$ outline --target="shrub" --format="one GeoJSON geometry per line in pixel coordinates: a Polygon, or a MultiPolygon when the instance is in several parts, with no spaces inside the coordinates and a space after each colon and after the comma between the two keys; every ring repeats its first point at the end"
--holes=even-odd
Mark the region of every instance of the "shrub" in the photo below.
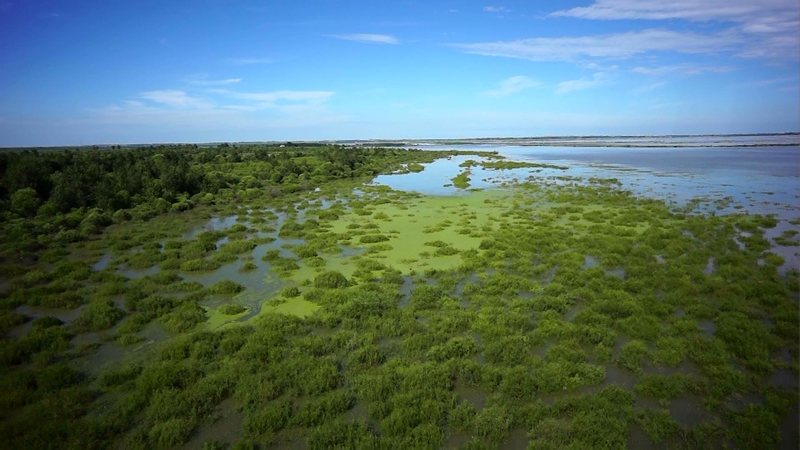
{"type": "Polygon", "coordinates": [[[219,282],[208,288],[208,292],[212,294],[227,296],[234,295],[244,290],[244,286],[241,285],[230,280],[223,280],[219,282]]]}
{"type": "Polygon", "coordinates": [[[677,374],[669,376],[665,376],[653,374],[643,374],[639,379],[635,387],[636,391],[641,395],[658,399],[662,405],[668,404],[670,400],[677,398],[683,394],[685,387],[687,381],[683,375],[677,374]]]}
{"type": "Polygon", "coordinates": [[[79,384],[85,379],[84,374],[63,363],[59,363],[38,372],[36,376],[36,382],[38,390],[45,392],[50,391],[54,391],[79,384]]]}
{"type": "Polygon", "coordinates": [[[281,258],[279,249],[269,249],[262,258],[263,261],[268,262],[272,262],[277,260],[281,258]]]}
{"type": "Polygon", "coordinates": [[[420,310],[436,309],[440,307],[444,297],[444,293],[441,287],[428,285],[427,284],[416,287],[412,292],[410,301],[413,308],[420,310]]]}
{"type": "Polygon", "coordinates": [[[645,343],[637,340],[633,340],[623,345],[620,355],[616,363],[622,367],[637,373],[641,372],[644,359],[647,353],[647,347],[645,343]]]}
{"type": "Polygon", "coordinates": [[[87,308],[81,315],[72,325],[75,330],[79,332],[96,331],[109,329],[125,316],[125,312],[115,306],[113,300],[98,298],[90,302],[87,308]]]}
{"type": "Polygon", "coordinates": [[[170,448],[182,444],[187,441],[192,430],[193,426],[187,419],[181,418],[175,418],[155,423],[148,433],[148,438],[150,442],[162,448],[170,448]]]}
{"type": "Polygon", "coordinates": [[[44,316],[35,319],[32,324],[32,330],[42,330],[48,328],[60,326],[65,323],[59,319],[55,317],[49,316],[44,316]]]}
{"type": "Polygon", "coordinates": [[[247,253],[253,250],[257,246],[255,242],[251,241],[234,241],[223,244],[219,249],[220,252],[233,254],[236,255],[247,253]]]}
{"type": "Polygon", "coordinates": [[[308,443],[310,450],[325,450],[333,448],[370,448],[375,446],[373,441],[372,445],[365,444],[371,441],[372,436],[367,426],[364,422],[347,422],[340,420],[336,420],[322,425],[313,429],[309,436],[308,443]]]}
{"type": "Polygon", "coordinates": [[[26,321],[26,317],[22,314],[12,310],[2,310],[0,313],[0,332],[3,332],[15,326],[20,325],[26,321]]]}
{"type": "Polygon", "coordinates": [[[338,271],[327,271],[317,276],[314,280],[314,286],[318,288],[338,289],[347,287],[349,283],[346,277],[338,271]]]}
{"type": "Polygon", "coordinates": [[[187,331],[192,329],[200,323],[205,322],[206,318],[205,312],[199,305],[192,303],[184,303],[169,314],[163,319],[164,328],[171,332],[178,333],[187,331]]]}
{"type": "Polygon", "coordinates": [[[180,269],[187,272],[202,271],[210,271],[218,269],[221,265],[220,263],[213,261],[202,259],[196,259],[187,261],[181,264],[180,269]]]}
{"type": "Polygon", "coordinates": [[[124,363],[119,367],[111,369],[101,374],[100,379],[101,385],[106,387],[117,386],[135,379],[142,371],[142,367],[136,364],[130,363],[124,363]]]}
{"type": "Polygon", "coordinates": [[[240,304],[236,303],[228,303],[230,304],[225,304],[219,307],[218,310],[221,313],[225,315],[235,315],[240,314],[246,311],[246,308],[240,304]]]}
{"type": "Polygon", "coordinates": [[[256,264],[250,261],[247,261],[249,262],[245,262],[239,269],[239,272],[245,273],[246,272],[250,272],[255,270],[258,268],[256,264]]]}
{"type": "Polygon", "coordinates": [[[376,234],[374,235],[364,235],[359,238],[360,243],[364,244],[384,242],[390,240],[387,236],[380,234],[376,234]]]}
{"type": "Polygon", "coordinates": [[[636,421],[655,444],[659,444],[677,433],[681,429],[670,415],[668,411],[662,410],[644,410],[638,414],[636,421]]]}
{"type": "Polygon", "coordinates": [[[248,435],[256,437],[261,436],[270,436],[274,433],[281,430],[287,425],[291,415],[292,409],[292,403],[289,399],[283,401],[275,402],[268,404],[260,409],[249,414],[244,421],[243,428],[248,435]]]}
{"type": "Polygon", "coordinates": [[[475,416],[475,433],[479,436],[497,443],[504,441],[508,435],[512,424],[511,417],[506,409],[498,406],[492,406],[483,409],[475,416]]]}
{"type": "Polygon", "coordinates": [[[474,428],[477,412],[474,406],[470,402],[463,401],[450,412],[449,425],[455,430],[463,434],[471,434],[474,428]]]}
{"type": "Polygon", "coordinates": [[[301,293],[298,287],[294,286],[290,286],[283,289],[282,294],[283,297],[289,298],[293,298],[298,297],[301,293]]]}
{"type": "Polygon", "coordinates": [[[349,391],[334,391],[323,396],[312,400],[302,405],[292,419],[293,424],[306,427],[317,426],[334,418],[352,408],[355,404],[355,397],[349,391]]]}

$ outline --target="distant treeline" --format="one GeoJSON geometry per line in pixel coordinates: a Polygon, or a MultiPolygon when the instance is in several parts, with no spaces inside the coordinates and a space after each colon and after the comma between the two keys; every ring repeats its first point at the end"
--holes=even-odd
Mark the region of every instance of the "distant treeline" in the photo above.
{"type": "Polygon", "coordinates": [[[277,185],[285,183],[319,183],[331,179],[373,175],[383,168],[387,155],[390,160],[396,150],[361,149],[353,150],[339,147],[313,148],[294,147],[286,148],[265,145],[237,147],[224,144],[213,148],[198,148],[194,146],[166,146],[108,151],[97,150],[61,151],[39,151],[33,150],[0,153],[0,208],[14,210],[27,216],[36,215],[39,206],[43,205],[52,212],[68,212],[75,208],[97,208],[113,211],[128,208],[160,198],[172,203],[184,196],[190,197],[201,192],[216,194],[221,189],[237,185],[242,180],[219,166],[253,161],[264,162],[252,176],[268,185],[277,185]],[[14,204],[15,193],[19,201],[14,204]]]}

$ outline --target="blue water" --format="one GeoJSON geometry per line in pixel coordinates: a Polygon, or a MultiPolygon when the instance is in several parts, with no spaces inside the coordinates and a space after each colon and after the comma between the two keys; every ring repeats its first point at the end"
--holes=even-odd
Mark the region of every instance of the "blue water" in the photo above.
{"type": "MultiPolygon", "coordinates": [[[[581,177],[617,178],[623,186],[636,194],[665,200],[670,204],[680,205],[698,197],[711,201],[731,198],[731,205],[719,212],[747,211],[752,213],[775,214],[784,219],[800,218],[800,147],[702,148],[543,147],[516,146],[462,145],[445,147],[427,146],[423,148],[434,150],[448,149],[494,151],[512,160],[540,162],[568,166],[567,171],[520,169],[522,170],[485,171],[479,168],[472,168],[471,187],[478,188],[491,186],[490,178],[504,180],[523,179],[532,174],[543,180],[563,175],[581,177]]],[[[451,195],[460,191],[452,187],[443,187],[462,170],[457,164],[475,157],[459,156],[426,165],[425,171],[413,174],[380,176],[374,181],[401,190],[409,190],[432,195],[451,195]]]]}

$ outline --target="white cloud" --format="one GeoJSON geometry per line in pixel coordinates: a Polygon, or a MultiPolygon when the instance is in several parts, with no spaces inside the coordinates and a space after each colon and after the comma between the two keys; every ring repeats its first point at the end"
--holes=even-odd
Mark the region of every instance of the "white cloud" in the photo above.
{"type": "Polygon", "coordinates": [[[579,67],[589,69],[601,71],[614,71],[620,68],[616,65],[605,66],[592,62],[579,62],[578,65],[579,67]]]}
{"type": "Polygon", "coordinates": [[[189,96],[186,92],[177,90],[155,90],[141,93],[139,97],[146,100],[166,106],[174,108],[199,109],[210,107],[209,103],[197,98],[189,96]]]}
{"type": "Polygon", "coordinates": [[[752,58],[781,58],[797,59],[800,48],[800,3],[796,0],[661,0],[657,1],[641,0],[596,0],[591,5],[553,12],[550,16],[603,20],[666,20],[681,19],[696,22],[706,22],[710,21],[736,23],[738,32],[750,36],[738,56],[752,58]]]}
{"type": "Polygon", "coordinates": [[[524,59],[535,61],[572,61],[582,58],[626,59],[640,54],[659,51],[692,54],[709,54],[735,49],[741,38],[735,34],[727,31],[710,34],[702,34],[690,32],[680,32],[664,29],[646,29],[641,31],[578,37],[534,38],[517,40],[467,44],[453,44],[469,53],[491,56],[497,56],[524,59]]]}
{"type": "Polygon", "coordinates": [[[291,102],[301,102],[309,104],[319,104],[328,100],[335,93],[330,91],[300,91],[283,90],[279,91],[250,93],[229,92],[231,96],[238,99],[270,103],[282,101],[291,102]]]}
{"type": "Polygon", "coordinates": [[[499,13],[507,13],[512,11],[502,6],[486,6],[482,8],[484,12],[499,13]]]}
{"type": "Polygon", "coordinates": [[[242,57],[238,58],[229,58],[227,61],[232,64],[239,65],[251,65],[270,64],[274,62],[271,58],[259,57],[242,57]]]}
{"type": "Polygon", "coordinates": [[[638,94],[645,94],[662,87],[668,84],[664,81],[659,81],[646,85],[642,86],[634,90],[633,93],[638,94]]]}
{"type": "Polygon", "coordinates": [[[499,85],[498,89],[485,92],[487,95],[496,97],[505,96],[540,85],[541,83],[526,76],[515,76],[502,81],[499,85]]]}
{"type": "Polygon", "coordinates": [[[668,65],[651,67],[644,67],[638,66],[631,69],[632,72],[645,75],[649,75],[662,76],[668,74],[691,75],[699,75],[710,72],[717,73],[724,73],[734,70],[730,67],[724,66],[705,66],[683,63],[681,64],[668,65]]]}
{"type": "Polygon", "coordinates": [[[338,34],[336,35],[326,35],[326,37],[364,43],[387,44],[400,44],[399,40],[393,36],[381,34],[338,34]]]}
{"type": "Polygon", "coordinates": [[[597,0],[588,7],[578,7],[567,10],[556,11],[550,15],[557,17],[563,16],[590,19],[603,19],[607,20],[626,19],[643,19],[652,20],[683,19],[695,21],[721,20],[726,21],[739,21],[749,17],[769,17],[776,12],[791,12],[799,9],[796,0],[760,0],[756,2],[751,0],[663,0],[656,2],[648,0],[597,0]]]}
{"type": "Polygon", "coordinates": [[[562,94],[577,91],[589,89],[609,83],[608,77],[604,72],[599,72],[594,74],[592,78],[584,78],[573,80],[569,80],[558,83],[554,93],[558,94],[562,94]]]}
{"type": "Polygon", "coordinates": [[[235,84],[241,82],[243,78],[210,79],[207,74],[196,74],[185,79],[185,82],[192,85],[203,86],[221,86],[235,84]]]}
{"type": "MultiPolygon", "coordinates": [[[[220,88],[203,89],[204,97],[198,92],[190,93],[179,90],[154,90],[141,93],[134,98],[104,108],[89,110],[90,117],[74,120],[86,124],[142,127],[151,131],[162,130],[172,133],[174,129],[234,132],[244,130],[263,133],[263,129],[276,129],[305,127],[313,131],[317,127],[341,122],[346,117],[330,111],[325,102],[335,93],[328,91],[310,91],[278,90],[270,92],[244,93],[220,88]]],[[[177,136],[170,139],[186,140],[186,137],[177,136]]]]}

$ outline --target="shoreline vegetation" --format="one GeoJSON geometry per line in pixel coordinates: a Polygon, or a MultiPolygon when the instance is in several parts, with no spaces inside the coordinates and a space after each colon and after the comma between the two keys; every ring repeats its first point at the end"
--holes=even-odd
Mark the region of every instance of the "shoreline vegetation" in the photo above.
{"type": "Polygon", "coordinates": [[[780,448],[798,444],[799,271],[777,272],[785,262],[764,234],[778,229],[780,245],[798,246],[797,231],[783,230],[777,217],[747,213],[705,214],[692,202],[676,206],[625,191],[615,179],[573,177],[566,166],[505,160],[493,152],[408,150],[399,148],[348,148],[336,145],[221,144],[216,146],[178,145],[92,150],[0,152],[0,324],[3,366],[0,435],[18,448],[195,448],[212,449],[297,448],[661,448],[780,448]],[[427,164],[456,157],[475,157],[457,165],[456,195],[434,197],[371,183],[377,175],[425,174],[427,164]],[[472,167],[515,174],[496,189],[468,189],[472,167]]]}

